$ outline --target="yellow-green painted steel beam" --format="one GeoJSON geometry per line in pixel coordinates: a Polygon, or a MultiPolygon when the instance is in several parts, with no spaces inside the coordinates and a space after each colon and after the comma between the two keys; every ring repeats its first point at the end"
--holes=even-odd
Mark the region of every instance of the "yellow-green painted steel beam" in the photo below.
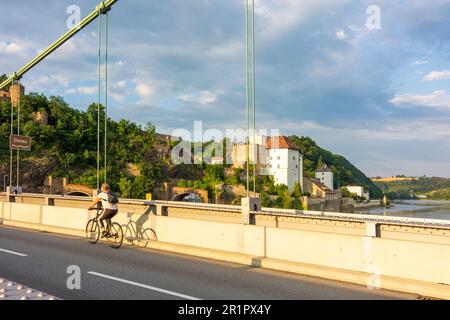
{"type": "Polygon", "coordinates": [[[50,46],[40,53],[32,60],[19,70],[11,75],[10,74],[9,78],[0,84],[0,90],[1,90],[20,78],[31,69],[61,46],[96,19],[99,15],[104,14],[111,9],[111,7],[119,0],[106,0],[97,5],[95,9],[76,26],[71,29],[50,46]]]}

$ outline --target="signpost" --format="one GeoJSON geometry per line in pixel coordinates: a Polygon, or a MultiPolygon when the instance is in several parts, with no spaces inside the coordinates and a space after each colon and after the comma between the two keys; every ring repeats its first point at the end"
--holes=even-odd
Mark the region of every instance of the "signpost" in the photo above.
{"type": "Polygon", "coordinates": [[[31,151],[31,137],[24,136],[18,135],[10,135],[9,145],[10,149],[26,151],[31,151]]]}

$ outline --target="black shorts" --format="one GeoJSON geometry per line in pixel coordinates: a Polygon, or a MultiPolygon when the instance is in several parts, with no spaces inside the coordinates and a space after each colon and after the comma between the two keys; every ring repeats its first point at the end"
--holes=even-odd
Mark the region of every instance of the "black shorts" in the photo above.
{"type": "Polygon", "coordinates": [[[109,220],[113,218],[113,217],[117,215],[118,211],[119,210],[105,209],[101,217],[100,216],[100,220],[109,220]]]}

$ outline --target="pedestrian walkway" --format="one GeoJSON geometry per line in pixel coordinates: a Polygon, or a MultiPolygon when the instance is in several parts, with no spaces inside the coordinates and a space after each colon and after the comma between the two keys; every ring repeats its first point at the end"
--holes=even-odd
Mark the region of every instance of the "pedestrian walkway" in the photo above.
{"type": "Polygon", "coordinates": [[[3,278],[0,278],[0,301],[7,300],[60,300],[55,297],[47,294],[24,286],[13,282],[3,278]]]}

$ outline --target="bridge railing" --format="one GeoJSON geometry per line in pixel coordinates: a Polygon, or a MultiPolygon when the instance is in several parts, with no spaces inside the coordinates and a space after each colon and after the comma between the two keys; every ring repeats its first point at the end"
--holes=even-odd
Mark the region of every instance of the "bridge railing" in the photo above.
{"type": "MultiPolygon", "coordinates": [[[[254,216],[264,216],[326,220],[345,222],[356,222],[380,225],[416,226],[419,227],[432,227],[446,229],[450,229],[450,220],[407,217],[364,214],[342,213],[318,211],[307,211],[290,209],[268,208],[262,208],[261,211],[251,211],[250,214],[254,216]]],[[[206,214],[210,214],[212,221],[216,217],[222,215],[228,216],[231,212],[235,217],[239,217],[242,213],[242,206],[232,205],[212,204],[156,200],[150,201],[139,199],[120,199],[119,205],[125,209],[130,206],[147,207],[153,207],[156,215],[176,215],[180,213],[189,214],[189,211],[206,214]]],[[[77,207],[87,206],[90,201],[92,201],[92,197],[87,197],[25,193],[18,195],[10,195],[11,199],[7,199],[6,193],[0,193],[0,200],[6,201],[28,203],[35,203],[42,200],[42,204],[60,206],[64,207],[77,204],[77,207]]]]}
{"type": "MultiPolygon", "coordinates": [[[[450,283],[450,221],[445,220],[358,214],[264,208],[260,211],[251,211],[249,222],[244,221],[245,209],[240,206],[164,201],[148,201],[137,199],[120,199],[119,213],[114,220],[122,225],[128,238],[139,239],[138,230],[154,230],[157,238],[155,246],[175,251],[174,245],[182,245],[177,252],[184,253],[188,250],[209,258],[211,253],[203,249],[219,250],[217,256],[220,260],[225,253],[232,253],[231,259],[235,259],[234,253],[243,254],[255,265],[363,284],[379,278],[383,287],[393,290],[416,292],[430,296],[450,298],[448,290],[450,283]],[[401,279],[396,282],[387,276],[401,279]],[[410,287],[404,288],[406,282],[410,287]]],[[[0,194],[0,224],[79,236],[84,236],[85,224],[92,214],[86,210],[92,198],[85,197],[33,194],[10,195],[0,194]]]]}

